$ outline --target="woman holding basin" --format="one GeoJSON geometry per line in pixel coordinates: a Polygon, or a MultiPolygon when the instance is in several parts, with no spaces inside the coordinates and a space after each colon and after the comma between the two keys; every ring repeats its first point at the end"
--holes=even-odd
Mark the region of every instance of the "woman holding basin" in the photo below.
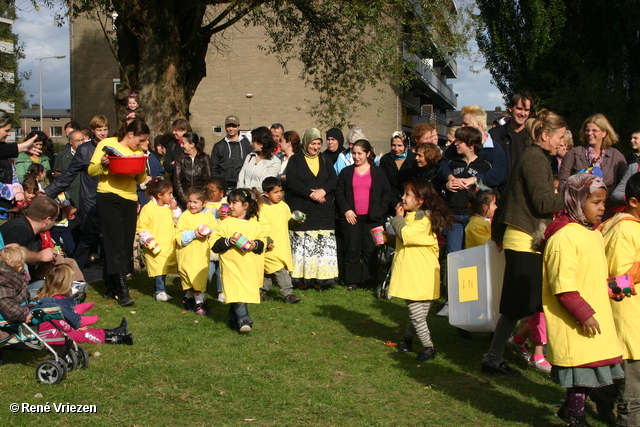
{"type": "Polygon", "coordinates": [[[350,290],[355,290],[359,285],[372,284],[376,280],[378,267],[376,252],[376,245],[371,230],[384,224],[386,212],[395,199],[385,172],[373,164],[375,155],[369,141],[361,139],[354,143],[351,152],[354,164],[343,169],[339,175],[336,193],[336,201],[340,217],[339,225],[344,243],[344,280],[350,290]]]}

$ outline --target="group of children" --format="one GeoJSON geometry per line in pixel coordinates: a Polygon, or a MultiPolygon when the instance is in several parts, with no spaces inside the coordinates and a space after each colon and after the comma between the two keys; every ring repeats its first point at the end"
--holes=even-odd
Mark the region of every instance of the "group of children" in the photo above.
{"type": "Polygon", "coordinates": [[[266,293],[271,287],[270,278],[275,277],[286,303],[296,303],[301,299],[293,294],[289,272],[292,267],[288,229],[291,212],[282,199],[282,184],[279,179],[271,177],[264,180],[262,196],[249,189],[236,189],[227,194],[226,181],[222,178],[212,177],[203,187],[193,186],[187,193],[187,208],[182,214],[173,199],[173,187],[170,181],[157,177],[148,182],[146,191],[151,201],[141,209],[136,230],[143,246],[149,276],[155,278],[155,298],[161,302],[171,299],[166,290],[166,275],[178,271],[185,294],[182,301],[183,308],[201,315],[214,315],[207,303],[207,287],[212,285],[214,276],[222,300],[229,304],[229,325],[243,333],[251,332],[252,322],[246,305],[269,299],[266,293]],[[265,274],[269,276],[267,281],[263,281],[265,274]]]}

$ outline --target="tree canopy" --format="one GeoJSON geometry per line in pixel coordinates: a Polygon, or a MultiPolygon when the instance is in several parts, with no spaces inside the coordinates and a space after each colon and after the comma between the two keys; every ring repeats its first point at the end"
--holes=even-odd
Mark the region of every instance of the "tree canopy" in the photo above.
{"type": "MultiPolygon", "coordinates": [[[[75,0],[60,15],[74,17],[85,14],[102,21],[106,29],[109,25],[108,21],[115,14],[115,37],[109,39],[120,68],[123,94],[133,90],[140,94],[145,110],[149,111],[148,123],[157,130],[167,130],[172,119],[189,116],[190,102],[201,80],[206,74],[205,52],[211,47],[225,49],[216,36],[233,25],[251,25],[265,27],[265,41],[261,48],[268,54],[276,55],[286,73],[291,60],[299,60],[302,64],[300,78],[319,93],[319,100],[310,110],[320,124],[345,125],[357,107],[367,105],[360,96],[363,90],[382,81],[389,81],[406,88],[412,77],[408,71],[413,65],[401,55],[401,45],[411,52],[419,52],[437,60],[464,51],[468,33],[464,13],[457,13],[452,0],[372,0],[367,2],[332,0],[251,0],[229,1],[200,0],[75,0]]],[[[45,0],[47,6],[60,5],[54,0],[45,0]]]]}
{"type": "MultiPolygon", "coordinates": [[[[23,46],[19,41],[18,37],[12,30],[12,26],[8,24],[0,23],[0,41],[11,43],[14,50],[10,53],[0,53],[0,94],[0,101],[8,102],[14,105],[14,122],[19,123],[18,117],[21,109],[25,108],[27,104],[21,82],[22,78],[28,78],[28,74],[20,74],[18,71],[18,61],[24,57],[23,46]]],[[[9,0],[0,2],[0,17],[13,20],[17,19],[16,10],[13,0],[9,0]]]]}
{"type": "Polygon", "coordinates": [[[630,131],[640,126],[640,28],[640,8],[637,0],[477,0],[478,46],[485,57],[494,82],[506,99],[514,92],[525,88],[531,90],[537,98],[537,107],[547,107],[565,116],[575,132],[589,115],[599,112],[607,116],[626,143],[630,131]]]}

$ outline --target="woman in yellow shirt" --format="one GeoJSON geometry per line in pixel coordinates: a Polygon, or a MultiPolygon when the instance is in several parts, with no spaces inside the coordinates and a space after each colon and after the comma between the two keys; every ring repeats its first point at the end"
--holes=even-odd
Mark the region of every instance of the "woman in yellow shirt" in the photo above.
{"type": "Polygon", "coordinates": [[[88,170],[89,176],[99,176],[99,182],[97,188],[96,202],[104,240],[107,277],[105,298],[116,298],[121,306],[128,306],[133,305],[135,301],[130,297],[126,279],[133,253],[133,243],[135,235],[137,211],[137,192],[136,185],[144,182],[146,178],[146,173],[132,174],[118,174],[110,172],[108,154],[102,150],[106,147],[110,147],[116,150],[124,156],[130,156],[143,155],[139,144],[147,140],[150,132],[148,126],[142,121],[135,119],[127,126],[121,135],[103,140],[98,144],[91,160],[88,170]]]}

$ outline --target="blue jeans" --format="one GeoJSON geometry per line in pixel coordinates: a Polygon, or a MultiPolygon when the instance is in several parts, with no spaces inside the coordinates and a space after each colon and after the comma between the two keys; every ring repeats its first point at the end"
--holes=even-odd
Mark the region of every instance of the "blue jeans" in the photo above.
{"type": "Polygon", "coordinates": [[[166,292],[166,275],[158,275],[160,276],[155,276],[155,293],[166,292]]]}
{"type": "Polygon", "coordinates": [[[222,293],[222,285],[220,271],[220,266],[219,261],[210,261],[210,265],[208,273],[207,292],[212,295],[211,288],[212,284],[214,275],[216,278],[216,287],[217,293],[222,293]]]}
{"type": "Polygon", "coordinates": [[[230,306],[228,316],[228,323],[231,328],[236,329],[240,329],[242,326],[247,325],[252,326],[253,323],[250,317],[248,312],[248,308],[246,303],[232,303],[228,305],[230,306]]]}
{"type": "Polygon", "coordinates": [[[458,251],[463,250],[465,246],[465,235],[464,230],[468,223],[469,223],[470,217],[469,215],[454,215],[454,221],[451,230],[447,230],[446,235],[446,241],[447,253],[450,253],[458,251]]]}

